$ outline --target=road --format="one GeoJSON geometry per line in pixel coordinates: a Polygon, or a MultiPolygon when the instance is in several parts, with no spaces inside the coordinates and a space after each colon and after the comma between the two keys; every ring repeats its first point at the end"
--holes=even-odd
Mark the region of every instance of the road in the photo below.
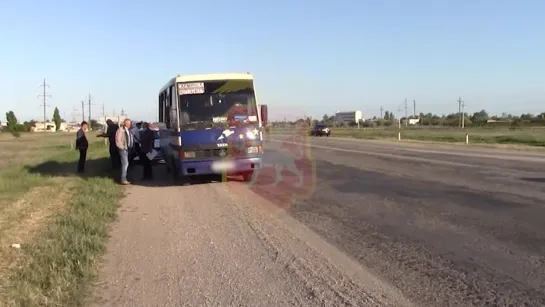
{"type": "Polygon", "coordinates": [[[545,172],[545,156],[511,151],[454,147],[437,149],[424,145],[406,146],[386,143],[315,138],[311,140],[312,156],[316,162],[317,185],[313,196],[309,200],[296,202],[290,209],[291,214],[327,240],[402,291],[407,298],[421,306],[545,306],[545,300],[545,172]],[[316,224],[317,216],[321,222],[316,224]]]}
{"type": "MultiPolygon", "coordinates": [[[[187,187],[174,187],[164,181],[150,186],[132,185],[122,207],[121,219],[114,229],[94,303],[103,306],[381,306],[545,306],[545,157],[535,154],[498,150],[442,146],[438,149],[423,145],[400,145],[390,143],[314,138],[306,140],[307,157],[312,157],[305,170],[305,181],[313,184],[303,194],[309,198],[290,201],[290,188],[298,178],[289,172],[282,173],[287,184],[278,189],[258,182],[251,186],[237,182],[204,184],[187,187]]],[[[289,166],[290,158],[285,153],[291,140],[276,135],[266,148],[267,163],[289,166]]],[[[272,181],[274,172],[259,175],[272,181]]]]}

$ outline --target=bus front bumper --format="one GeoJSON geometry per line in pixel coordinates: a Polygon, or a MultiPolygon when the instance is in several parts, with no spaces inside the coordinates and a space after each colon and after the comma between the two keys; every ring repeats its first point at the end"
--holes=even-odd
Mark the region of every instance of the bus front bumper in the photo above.
{"type": "Polygon", "coordinates": [[[219,160],[197,161],[182,161],[180,165],[180,171],[182,175],[187,176],[207,175],[220,174],[236,175],[253,172],[255,170],[262,168],[262,157],[250,157],[248,158],[226,159],[219,160]]]}

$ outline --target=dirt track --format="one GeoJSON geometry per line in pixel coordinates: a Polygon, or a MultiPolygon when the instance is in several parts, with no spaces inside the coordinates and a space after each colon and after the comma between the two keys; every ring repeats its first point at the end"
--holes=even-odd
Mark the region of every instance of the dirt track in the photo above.
{"type": "MultiPolygon", "coordinates": [[[[123,204],[121,218],[113,232],[99,286],[93,299],[97,306],[396,306],[410,306],[403,296],[415,306],[545,306],[545,159],[535,155],[518,156],[504,151],[487,152],[462,149],[433,150],[423,145],[400,148],[382,144],[319,138],[312,141],[312,152],[315,180],[310,199],[287,202],[285,193],[259,185],[250,189],[238,182],[204,184],[187,187],[172,187],[168,181],[160,181],[153,186],[132,186],[123,204]]],[[[282,143],[270,142],[266,156],[274,163],[275,147],[282,143]]],[[[293,183],[293,175],[284,172],[286,181],[293,183]]],[[[262,177],[274,176],[265,172],[262,177]]]]}
{"type": "Polygon", "coordinates": [[[156,186],[133,186],[128,188],[129,194],[122,204],[120,221],[114,228],[100,282],[91,301],[91,306],[339,306],[411,306],[389,287],[281,210],[255,195],[239,182],[203,184],[186,187],[172,187],[170,181],[156,182],[156,186]]]}

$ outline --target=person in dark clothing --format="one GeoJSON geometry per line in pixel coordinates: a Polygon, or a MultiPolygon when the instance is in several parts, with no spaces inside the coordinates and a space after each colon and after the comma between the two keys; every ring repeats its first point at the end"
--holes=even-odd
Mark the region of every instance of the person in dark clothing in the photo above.
{"type": "Polygon", "coordinates": [[[140,148],[140,131],[142,127],[142,122],[138,122],[130,129],[134,137],[134,147],[129,154],[129,165],[133,167],[133,161],[136,156],[140,157],[142,156],[140,148]]]}
{"type": "Polygon", "coordinates": [[[86,135],[88,128],[88,124],[85,120],[81,124],[81,128],[77,131],[76,138],[76,149],[79,150],[80,155],[77,167],[77,171],[78,173],[82,173],[85,171],[85,167],[86,157],[88,146],[88,141],[86,135]]]}
{"type": "Polygon", "coordinates": [[[141,139],[140,140],[140,153],[139,158],[142,163],[143,167],[143,180],[151,180],[153,176],[152,171],[153,171],[152,166],[152,161],[148,158],[147,153],[151,154],[154,149],[154,145],[155,135],[153,131],[149,127],[149,123],[144,122],[142,126],[143,126],[143,130],[140,134],[141,139]]]}
{"type": "Polygon", "coordinates": [[[108,138],[109,142],[109,151],[112,169],[118,169],[121,167],[121,163],[119,153],[115,143],[115,135],[117,131],[119,128],[118,124],[114,123],[111,119],[106,120],[107,127],[107,131],[101,135],[99,136],[108,138]]]}

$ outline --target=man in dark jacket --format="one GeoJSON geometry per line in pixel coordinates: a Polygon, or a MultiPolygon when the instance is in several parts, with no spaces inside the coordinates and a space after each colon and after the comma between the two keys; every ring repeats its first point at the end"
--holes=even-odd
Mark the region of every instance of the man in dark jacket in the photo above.
{"type": "Polygon", "coordinates": [[[80,155],[77,167],[77,172],[79,173],[83,173],[84,171],[86,159],[86,155],[88,147],[88,141],[86,135],[88,128],[88,124],[85,120],[81,123],[81,127],[77,132],[76,137],[76,141],[75,146],[77,150],[79,150],[80,155]]]}
{"type": "Polygon", "coordinates": [[[139,158],[143,166],[143,180],[152,180],[152,162],[147,155],[152,153],[154,149],[155,134],[149,127],[149,123],[145,122],[142,126],[144,130],[140,132],[140,153],[139,158]]]}
{"type": "Polygon", "coordinates": [[[100,136],[107,137],[109,141],[109,151],[111,163],[113,169],[119,169],[121,165],[119,153],[115,143],[115,135],[118,129],[119,129],[119,125],[115,123],[110,119],[106,120],[107,125],[107,129],[106,133],[105,133],[100,136]]]}

